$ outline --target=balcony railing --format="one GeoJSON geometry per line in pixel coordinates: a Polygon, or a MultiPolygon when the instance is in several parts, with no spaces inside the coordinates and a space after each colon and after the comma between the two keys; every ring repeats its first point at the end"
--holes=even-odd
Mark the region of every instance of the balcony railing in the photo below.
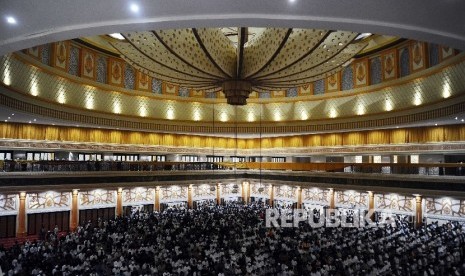
{"type": "Polygon", "coordinates": [[[66,161],[66,160],[42,161],[5,160],[0,162],[0,170],[6,173],[11,172],[55,172],[74,171],[79,172],[102,171],[177,171],[193,170],[195,171],[202,170],[257,170],[282,171],[301,171],[355,173],[403,174],[430,175],[465,175],[465,163],[419,163],[415,164],[397,163],[343,163],[335,162],[321,163],[257,162],[222,162],[218,163],[208,162],[159,162],[137,161],[66,161]]]}

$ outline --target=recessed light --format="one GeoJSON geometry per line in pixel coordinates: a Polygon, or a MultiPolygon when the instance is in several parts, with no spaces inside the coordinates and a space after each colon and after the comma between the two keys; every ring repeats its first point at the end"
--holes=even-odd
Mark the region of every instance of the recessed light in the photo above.
{"type": "Polygon", "coordinates": [[[111,37],[119,40],[125,40],[124,36],[120,33],[113,33],[108,35],[111,37]]]}
{"type": "Polygon", "coordinates": [[[12,24],[16,24],[17,22],[15,18],[11,16],[7,16],[6,19],[7,23],[12,24]]]}
{"type": "Polygon", "coordinates": [[[139,6],[136,4],[134,3],[130,5],[130,10],[135,13],[139,12],[139,6]]]}
{"type": "Polygon", "coordinates": [[[8,122],[8,120],[3,120],[6,122],[8,122]]]}
{"type": "Polygon", "coordinates": [[[455,120],[458,120],[458,117],[455,117],[455,120]]]}
{"type": "Polygon", "coordinates": [[[34,119],[32,120],[35,122],[38,120],[34,119]]]}
{"type": "Polygon", "coordinates": [[[463,119],[461,119],[461,122],[464,122],[465,120],[463,119]]]}
{"type": "Polygon", "coordinates": [[[437,124],[436,122],[435,126],[439,125],[437,124]]]}
{"type": "Polygon", "coordinates": [[[14,116],[16,114],[12,113],[11,116],[14,116]]]}
{"type": "Polygon", "coordinates": [[[287,0],[291,3],[297,2],[296,1],[296,0],[287,0]]]}
{"type": "Polygon", "coordinates": [[[32,121],[27,122],[30,123],[32,123],[32,121]]]}
{"type": "Polygon", "coordinates": [[[8,120],[12,118],[10,117],[7,118],[8,120]]]}

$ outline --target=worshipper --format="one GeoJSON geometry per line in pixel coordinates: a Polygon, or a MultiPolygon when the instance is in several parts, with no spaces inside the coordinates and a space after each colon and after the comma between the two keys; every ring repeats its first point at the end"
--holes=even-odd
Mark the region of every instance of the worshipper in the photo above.
{"type": "Polygon", "coordinates": [[[298,227],[284,228],[265,227],[264,214],[269,207],[261,203],[244,204],[232,202],[220,207],[209,202],[200,209],[168,208],[161,212],[148,213],[136,212],[127,217],[120,217],[93,225],[90,221],[78,226],[76,230],[53,241],[47,240],[27,241],[23,244],[16,243],[13,247],[6,249],[0,246],[0,269],[6,275],[167,275],[220,275],[224,276],[237,275],[455,275],[465,275],[465,233],[462,225],[456,221],[440,225],[434,223],[420,229],[415,229],[405,220],[398,219],[395,226],[350,228],[313,228],[307,223],[301,223],[298,227]]]}

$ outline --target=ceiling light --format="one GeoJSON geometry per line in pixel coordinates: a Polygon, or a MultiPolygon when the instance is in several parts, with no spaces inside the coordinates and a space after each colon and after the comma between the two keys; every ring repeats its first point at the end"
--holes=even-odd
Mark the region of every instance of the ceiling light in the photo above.
{"type": "Polygon", "coordinates": [[[436,122],[435,126],[439,125],[437,124],[436,122]]]}
{"type": "Polygon", "coordinates": [[[455,117],[455,120],[458,120],[458,117],[455,117]]]}
{"type": "Polygon", "coordinates": [[[8,120],[3,120],[6,122],[8,122],[8,120]]]}
{"type": "Polygon", "coordinates": [[[139,12],[139,6],[136,4],[134,3],[130,5],[130,10],[135,13],[139,12]]]}
{"type": "Polygon", "coordinates": [[[17,23],[16,19],[14,17],[10,16],[6,17],[6,19],[7,23],[12,24],[12,25],[17,23]]]}
{"type": "Polygon", "coordinates": [[[120,40],[125,40],[125,37],[120,33],[111,33],[113,34],[109,34],[110,37],[120,40]]]}
{"type": "Polygon", "coordinates": [[[461,122],[464,122],[465,120],[463,119],[461,119],[461,122]]]}
{"type": "Polygon", "coordinates": [[[7,118],[8,120],[12,118],[10,117],[7,118]]]}
{"type": "Polygon", "coordinates": [[[11,116],[14,116],[16,114],[12,113],[11,116]]]}
{"type": "Polygon", "coordinates": [[[361,40],[368,37],[372,35],[371,33],[360,33],[355,39],[355,41],[361,40]]]}
{"type": "Polygon", "coordinates": [[[290,3],[292,3],[296,2],[296,0],[289,0],[290,3]]]}
{"type": "Polygon", "coordinates": [[[31,121],[27,122],[31,124],[33,122],[31,121]]]}
{"type": "Polygon", "coordinates": [[[38,120],[34,119],[32,120],[35,122],[38,120]]]}

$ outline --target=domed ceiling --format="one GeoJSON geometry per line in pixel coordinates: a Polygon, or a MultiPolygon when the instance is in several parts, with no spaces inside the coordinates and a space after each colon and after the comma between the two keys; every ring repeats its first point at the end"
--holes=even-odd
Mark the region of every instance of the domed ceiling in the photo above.
{"type": "Polygon", "coordinates": [[[366,46],[368,42],[358,39],[359,33],[344,31],[333,31],[317,29],[277,28],[242,28],[197,28],[162,30],[123,33],[124,40],[111,42],[113,46],[127,62],[142,72],[155,78],[192,88],[210,91],[223,91],[230,105],[244,105],[251,91],[281,90],[306,84],[333,74],[338,71],[366,46]]]}

